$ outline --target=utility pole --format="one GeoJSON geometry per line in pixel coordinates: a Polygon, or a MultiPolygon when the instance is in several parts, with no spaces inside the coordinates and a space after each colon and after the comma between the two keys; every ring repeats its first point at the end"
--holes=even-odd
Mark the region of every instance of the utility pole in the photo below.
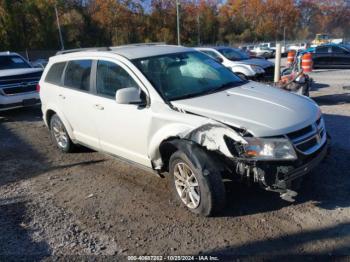
{"type": "Polygon", "coordinates": [[[278,43],[276,45],[275,63],[274,82],[274,83],[278,83],[280,79],[280,72],[281,56],[281,45],[282,44],[278,43]]]}
{"type": "Polygon", "coordinates": [[[283,40],[284,48],[286,47],[286,27],[284,26],[283,36],[283,40]]]}
{"type": "Polygon", "coordinates": [[[181,45],[180,34],[180,16],[179,9],[180,5],[179,0],[176,0],[176,4],[177,20],[177,39],[178,45],[181,45]]]}
{"type": "Polygon", "coordinates": [[[57,5],[55,3],[54,7],[56,16],[57,23],[59,34],[60,41],[61,45],[61,50],[64,50],[64,46],[62,34],[60,25],[58,13],[57,9],[57,5]]]}
{"type": "Polygon", "coordinates": [[[200,38],[200,28],[201,30],[200,25],[200,15],[198,11],[197,20],[197,34],[198,32],[197,38],[198,46],[200,46],[201,39],[200,38]]]}

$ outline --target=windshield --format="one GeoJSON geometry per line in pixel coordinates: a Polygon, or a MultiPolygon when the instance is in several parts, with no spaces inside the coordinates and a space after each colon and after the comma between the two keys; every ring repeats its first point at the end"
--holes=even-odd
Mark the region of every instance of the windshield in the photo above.
{"type": "Polygon", "coordinates": [[[170,54],[153,57],[142,58],[133,60],[133,62],[152,84],[163,97],[168,101],[183,99],[204,95],[235,86],[240,85],[245,82],[243,80],[234,74],[228,69],[208,56],[199,52],[184,52],[180,53],[170,54]]]}
{"type": "Polygon", "coordinates": [[[0,56],[0,70],[9,69],[27,68],[31,68],[29,64],[23,59],[19,56],[15,55],[8,55],[4,56],[0,56]]]}
{"type": "Polygon", "coordinates": [[[238,61],[245,60],[249,59],[249,56],[245,53],[239,50],[234,49],[230,48],[226,48],[224,49],[219,49],[218,51],[228,59],[234,61],[238,61]]]}

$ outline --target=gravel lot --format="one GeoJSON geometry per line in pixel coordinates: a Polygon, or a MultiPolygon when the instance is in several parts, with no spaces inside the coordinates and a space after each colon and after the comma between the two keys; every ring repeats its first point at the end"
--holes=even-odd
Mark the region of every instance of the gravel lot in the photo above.
{"type": "Polygon", "coordinates": [[[50,142],[49,134],[42,121],[40,108],[29,108],[0,113],[0,257],[24,256],[42,260],[51,255],[180,255],[198,254],[233,255],[345,254],[350,255],[350,92],[342,87],[350,84],[350,70],[321,70],[311,74],[315,81],[311,97],[322,107],[328,130],[332,138],[332,152],[328,159],[304,181],[296,202],[289,204],[281,200],[278,195],[242,185],[227,184],[228,200],[226,211],[219,216],[211,218],[203,218],[190,213],[173,201],[169,193],[169,179],[162,179],[102,154],[85,149],[73,154],[60,154],[50,142]]]}

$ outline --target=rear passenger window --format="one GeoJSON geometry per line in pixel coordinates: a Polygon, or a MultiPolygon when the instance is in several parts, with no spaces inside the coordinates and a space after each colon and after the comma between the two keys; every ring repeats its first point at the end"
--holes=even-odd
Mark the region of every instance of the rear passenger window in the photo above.
{"type": "Polygon", "coordinates": [[[89,91],[90,89],[90,81],[91,69],[92,61],[90,60],[75,60],[69,62],[65,72],[65,76],[64,85],[67,87],[85,91],[89,91]]]}
{"type": "Polygon", "coordinates": [[[45,80],[45,82],[48,82],[54,84],[60,85],[61,83],[61,79],[64,68],[66,64],[65,62],[60,62],[62,63],[57,63],[52,65],[47,74],[45,80]]]}
{"type": "Polygon", "coordinates": [[[138,87],[137,83],[133,79],[123,68],[116,64],[111,62],[105,61],[98,61],[97,67],[96,84],[96,89],[97,93],[102,95],[114,98],[117,90],[124,88],[131,87],[138,87]]]}
{"type": "Polygon", "coordinates": [[[316,49],[316,53],[328,53],[329,51],[329,47],[327,46],[320,46],[322,47],[317,47],[316,49]]]}

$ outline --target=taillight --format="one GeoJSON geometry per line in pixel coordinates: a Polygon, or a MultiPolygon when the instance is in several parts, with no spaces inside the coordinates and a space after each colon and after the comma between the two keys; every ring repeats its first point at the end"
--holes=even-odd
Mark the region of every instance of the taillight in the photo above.
{"type": "Polygon", "coordinates": [[[40,87],[39,82],[36,86],[36,91],[39,92],[40,92],[40,87]]]}

